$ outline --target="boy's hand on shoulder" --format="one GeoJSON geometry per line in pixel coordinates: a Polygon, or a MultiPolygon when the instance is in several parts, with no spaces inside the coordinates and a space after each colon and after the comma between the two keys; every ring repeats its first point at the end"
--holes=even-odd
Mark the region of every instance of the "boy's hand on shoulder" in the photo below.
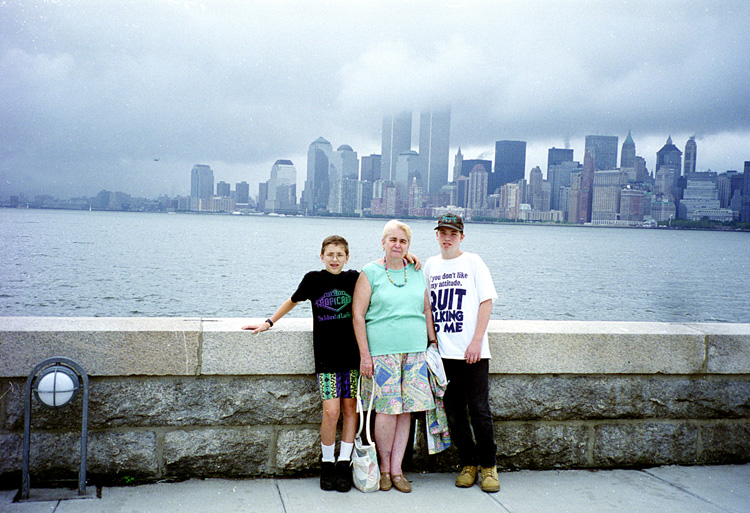
{"type": "Polygon", "coordinates": [[[420,260],[417,256],[410,252],[407,252],[405,259],[408,263],[414,264],[415,268],[417,271],[421,269],[422,265],[420,260]]]}

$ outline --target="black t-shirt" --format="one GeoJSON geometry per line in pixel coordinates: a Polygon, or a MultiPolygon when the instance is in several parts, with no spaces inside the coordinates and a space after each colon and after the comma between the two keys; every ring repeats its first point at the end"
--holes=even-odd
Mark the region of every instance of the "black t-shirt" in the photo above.
{"type": "Polygon", "coordinates": [[[360,364],[358,347],[354,334],[352,319],[352,299],[355,285],[359,275],[359,271],[349,270],[333,275],[326,270],[309,272],[305,275],[291,299],[295,302],[310,300],[312,304],[313,320],[313,342],[316,373],[327,373],[342,372],[358,369],[360,364]]]}

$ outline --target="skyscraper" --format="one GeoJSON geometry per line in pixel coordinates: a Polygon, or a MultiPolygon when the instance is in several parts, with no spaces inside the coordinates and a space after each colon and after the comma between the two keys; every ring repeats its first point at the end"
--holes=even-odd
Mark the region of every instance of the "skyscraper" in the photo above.
{"type": "Polygon", "coordinates": [[[548,149],[548,151],[547,179],[549,180],[549,173],[550,167],[562,164],[564,162],[572,162],[574,158],[574,150],[566,148],[562,149],[553,147],[553,148],[548,149]]]}
{"type": "Polygon", "coordinates": [[[236,183],[235,187],[236,195],[236,203],[241,204],[249,204],[249,184],[245,181],[236,183]]]}
{"type": "Polygon", "coordinates": [[[275,162],[271,169],[270,178],[267,182],[267,190],[264,211],[271,213],[287,213],[296,211],[296,169],[291,160],[281,159],[275,162]]]}
{"type": "Polygon", "coordinates": [[[193,166],[191,173],[191,198],[205,199],[209,199],[213,196],[214,186],[213,170],[207,165],[199,165],[197,164],[193,166]]]}
{"type": "Polygon", "coordinates": [[[314,214],[320,211],[326,210],[327,206],[329,191],[329,171],[332,155],[332,144],[325,139],[320,137],[310,144],[307,157],[307,176],[304,197],[305,207],[309,213],[314,214]]]}
{"type": "Polygon", "coordinates": [[[671,200],[675,200],[680,198],[679,180],[681,175],[682,161],[682,153],[672,142],[671,136],[669,136],[666,143],[657,153],[657,158],[655,168],[655,174],[658,182],[662,183],[662,193],[671,195],[671,200]],[[668,184],[670,190],[664,190],[668,184]]]}
{"type": "Polygon", "coordinates": [[[423,187],[428,194],[436,194],[442,186],[448,183],[450,130],[450,108],[446,107],[422,112],[420,118],[420,128],[419,151],[421,159],[422,181],[423,187]]]}
{"type": "Polygon", "coordinates": [[[468,208],[475,210],[480,210],[486,208],[487,194],[488,174],[483,165],[476,165],[469,174],[469,182],[467,203],[468,208]]]}
{"type": "Polygon", "coordinates": [[[493,193],[505,184],[516,182],[525,178],[526,141],[520,141],[502,140],[496,141],[495,152],[495,160],[494,171],[489,178],[488,189],[488,193],[493,193]]]}
{"type": "Polygon", "coordinates": [[[622,168],[635,168],[636,166],[635,162],[636,152],[635,144],[633,140],[631,134],[630,129],[625,141],[623,143],[621,151],[620,166],[622,168]]]}
{"type": "Polygon", "coordinates": [[[411,150],[412,113],[409,111],[393,115],[384,116],[382,129],[381,168],[380,179],[388,181],[393,181],[395,174],[395,167],[399,156],[402,152],[411,150]]]}
{"type": "Polygon", "coordinates": [[[744,161],[744,170],[742,183],[741,207],[740,212],[740,221],[744,223],[750,223],[750,161],[744,161]]]}
{"type": "Polygon", "coordinates": [[[687,142],[685,147],[684,158],[684,164],[683,175],[687,175],[689,173],[695,173],[696,171],[697,145],[695,140],[695,136],[691,136],[687,142]]]}
{"type": "Polygon", "coordinates": [[[588,152],[593,159],[596,170],[602,170],[617,169],[618,136],[587,135],[585,138],[585,152],[588,152]]]}
{"type": "Polygon", "coordinates": [[[377,154],[370,154],[372,155],[362,157],[361,162],[360,180],[362,181],[373,182],[380,179],[381,167],[381,155],[377,154]]]}

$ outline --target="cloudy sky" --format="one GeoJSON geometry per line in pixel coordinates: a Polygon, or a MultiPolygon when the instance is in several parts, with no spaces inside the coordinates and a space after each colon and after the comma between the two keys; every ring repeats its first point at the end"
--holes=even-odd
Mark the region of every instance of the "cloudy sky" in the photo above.
{"type": "Polygon", "coordinates": [[[436,102],[452,104],[451,159],[459,145],[466,158],[493,158],[495,140],[527,140],[527,171],[537,165],[545,169],[548,147],[573,147],[576,160],[582,160],[586,134],[617,135],[621,144],[630,128],[639,153],[652,171],[656,153],[669,135],[682,150],[690,134],[698,139],[698,170],[741,170],[750,153],[750,2],[710,0],[591,1],[477,0],[320,1],[114,0],[0,0],[0,199],[10,194],[94,195],[102,189],[118,190],[137,196],[189,194],[190,170],[195,163],[211,165],[216,181],[248,181],[255,193],[276,159],[291,159],[297,167],[299,192],[305,177],[307,145],[321,135],[336,147],[348,143],[360,156],[380,152],[381,115],[391,109],[419,109],[436,102]]]}

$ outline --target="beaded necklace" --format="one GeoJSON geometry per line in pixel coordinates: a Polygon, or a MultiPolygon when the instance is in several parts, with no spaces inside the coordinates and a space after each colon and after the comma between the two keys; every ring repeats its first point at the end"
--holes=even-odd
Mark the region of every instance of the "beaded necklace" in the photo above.
{"type": "Polygon", "coordinates": [[[391,283],[395,286],[400,288],[405,286],[406,285],[408,276],[407,275],[407,267],[405,263],[404,265],[404,283],[400,284],[395,283],[391,277],[387,266],[387,260],[388,259],[384,258],[384,265],[386,274],[391,283]]]}

